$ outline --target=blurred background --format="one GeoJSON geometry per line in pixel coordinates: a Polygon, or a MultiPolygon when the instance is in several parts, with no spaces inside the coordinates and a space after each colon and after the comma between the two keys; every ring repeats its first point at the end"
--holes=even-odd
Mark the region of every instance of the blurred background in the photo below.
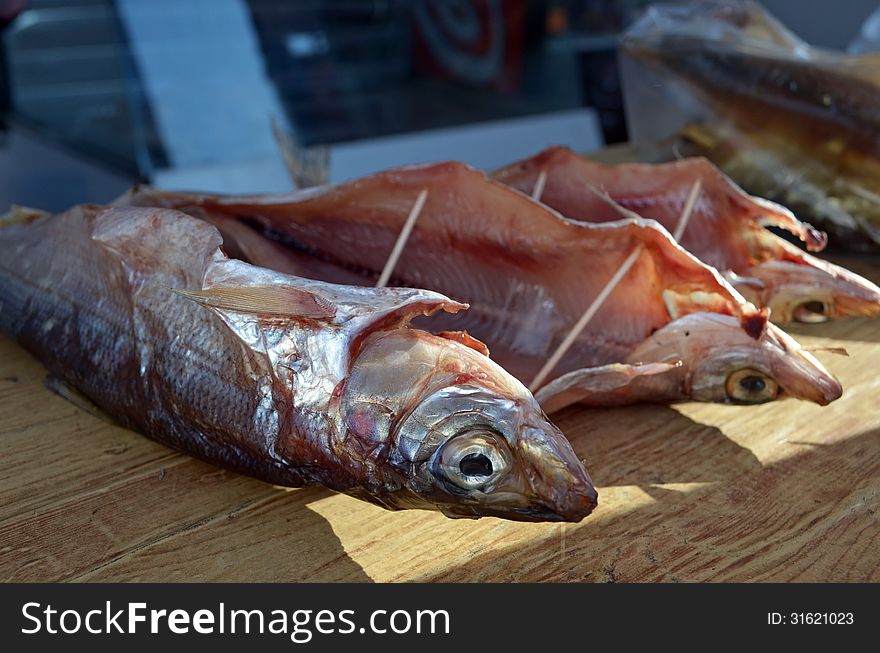
{"type": "MultiPolygon", "coordinates": [[[[166,187],[235,192],[285,191],[292,187],[271,128],[273,119],[296,147],[326,162],[328,180],[335,182],[401,164],[455,157],[482,168],[495,168],[558,142],[584,152],[627,139],[616,59],[616,37],[648,2],[637,0],[0,0],[0,212],[13,203],[55,211],[84,201],[107,202],[138,180],[166,187]]],[[[877,0],[805,3],[801,0],[765,0],[764,5],[796,33],[815,45],[845,48],[877,5],[877,0]]]]}

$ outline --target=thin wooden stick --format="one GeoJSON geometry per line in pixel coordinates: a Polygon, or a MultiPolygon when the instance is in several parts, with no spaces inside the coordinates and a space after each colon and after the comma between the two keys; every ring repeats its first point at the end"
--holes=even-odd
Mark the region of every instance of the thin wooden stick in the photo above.
{"type": "Polygon", "coordinates": [[[861,186],[851,182],[844,182],[851,190],[862,198],[877,204],[880,204],[880,195],[866,189],[861,186]]]}
{"type": "Polygon", "coordinates": [[[422,189],[417,198],[397,239],[390,255],[382,271],[376,286],[378,288],[382,288],[386,286],[415,224],[425,204],[428,194],[428,189],[422,189]]]}
{"type": "Polygon", "coordinates": [[[546,182],[547,175],[546,170],[541,170],[537,178],[531,195],[532,199],[539,202],[543,193],[546,182]]]}
{"type": "Polygon", "coordinates": [[[699,177],[694,183],[687,199],[681,216],[676,226],[673,236],[677,242],[681,240],[691,216],[701,189],[702,183],[699,177]]]}
{"type": "Polygon", "coordinates": [[[619,283],[634,264],[641,253],[644,246],[640,243],[629,255],[584,313],[566,337],[534,378],[529,388],[531,392],[535,392],[543,383],[590,321],[595,315],[619,283]]]}

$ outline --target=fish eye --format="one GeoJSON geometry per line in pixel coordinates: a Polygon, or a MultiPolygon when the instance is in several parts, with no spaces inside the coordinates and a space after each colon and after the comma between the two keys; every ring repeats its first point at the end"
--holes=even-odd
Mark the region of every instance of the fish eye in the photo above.
{"type": "Polygon", "coordinates": [[[729,375],[726,382],[726,390],[729,400],[739,403],[754,404],[763,403],[775,399],[779,393],[779,386],[773,379],[761,372],[750,368],[744,368],[736,371],[729,375]]]}
{"type": "Polygon", "coordinates": [[[509,469],[511,455],[501,436],[491,430],[470,428],[454,436],[436,452],[433,466],[434,474],[453,486],[453,490],[484,490],[490,485],[498,481],[509,469]]]}
{"type": "Polygon", "coordinates": [[[481,453],[473,453],[467,455],[462,458],[459,464],[459,469],[462,474],[466,476],[477,477],[486,477],[491,476],[493,472],[493,468],[491,460],[485,455],[481,453]]]}
{"type": "Polygon", "coordinates": [[[808,323],[820,323],[828,320],[827,309],[825,302],[818,300],[810,300],[802,303],[795,307],[793,314],[794,319],[799,322],[808,323]]]}

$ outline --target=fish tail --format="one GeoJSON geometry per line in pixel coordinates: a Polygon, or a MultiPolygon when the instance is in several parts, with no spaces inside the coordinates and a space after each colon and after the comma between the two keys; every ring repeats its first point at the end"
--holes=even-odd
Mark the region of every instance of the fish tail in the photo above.
{"type": "Polygon", "coordinates": [[[50,216],[48,212],[38,209],[16,205],[12,205],[7,213],[0,216],[0,228],[20,224],[26,224],[43,217],[50,216]]]}
{"type": "Polygon", "coordinates": [[[283,127],[278,119],[273,116],[271,123],[273,134],[282,156],[286,168],[295,188],[299,189],[325,185],[329,182],[329,149],[325,146],[319,146],[308,148],[304,148],[298,145],[288,130],[283,127]]]}

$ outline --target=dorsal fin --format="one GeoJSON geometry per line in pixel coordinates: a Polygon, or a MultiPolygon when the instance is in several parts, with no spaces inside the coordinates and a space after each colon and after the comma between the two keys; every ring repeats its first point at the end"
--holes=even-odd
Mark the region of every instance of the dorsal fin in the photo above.
{"type": "Polygon", "coordinates": [[[175,292],[206,306],[218,309],[259,315],[282,316],[297,316],[316,319],[332,319],[336,313],[332,303],[322,296],[289,286],[277,285],[273,286],[238,287],[215,287],[203,290],[186,290],[174,289],[175,292]]]}
{"type": "Polygon", "coordinates": [[[467,331],[446,331],[438,332],[436,335],[445,339],[452,340],[477,351],[488,357],[490,356],[489,348],[484,343],[470,335],[467,331]]]}
{"type": "Polygon", "coordinates": [[[739,317],[742,328],[749,336],[756,340],[760,338],[767,324],[770,315],[770,311],[769,307],[763,307],[759,310],[750,304],[746,304],[753,310],[743,312],[739,317]]]}

